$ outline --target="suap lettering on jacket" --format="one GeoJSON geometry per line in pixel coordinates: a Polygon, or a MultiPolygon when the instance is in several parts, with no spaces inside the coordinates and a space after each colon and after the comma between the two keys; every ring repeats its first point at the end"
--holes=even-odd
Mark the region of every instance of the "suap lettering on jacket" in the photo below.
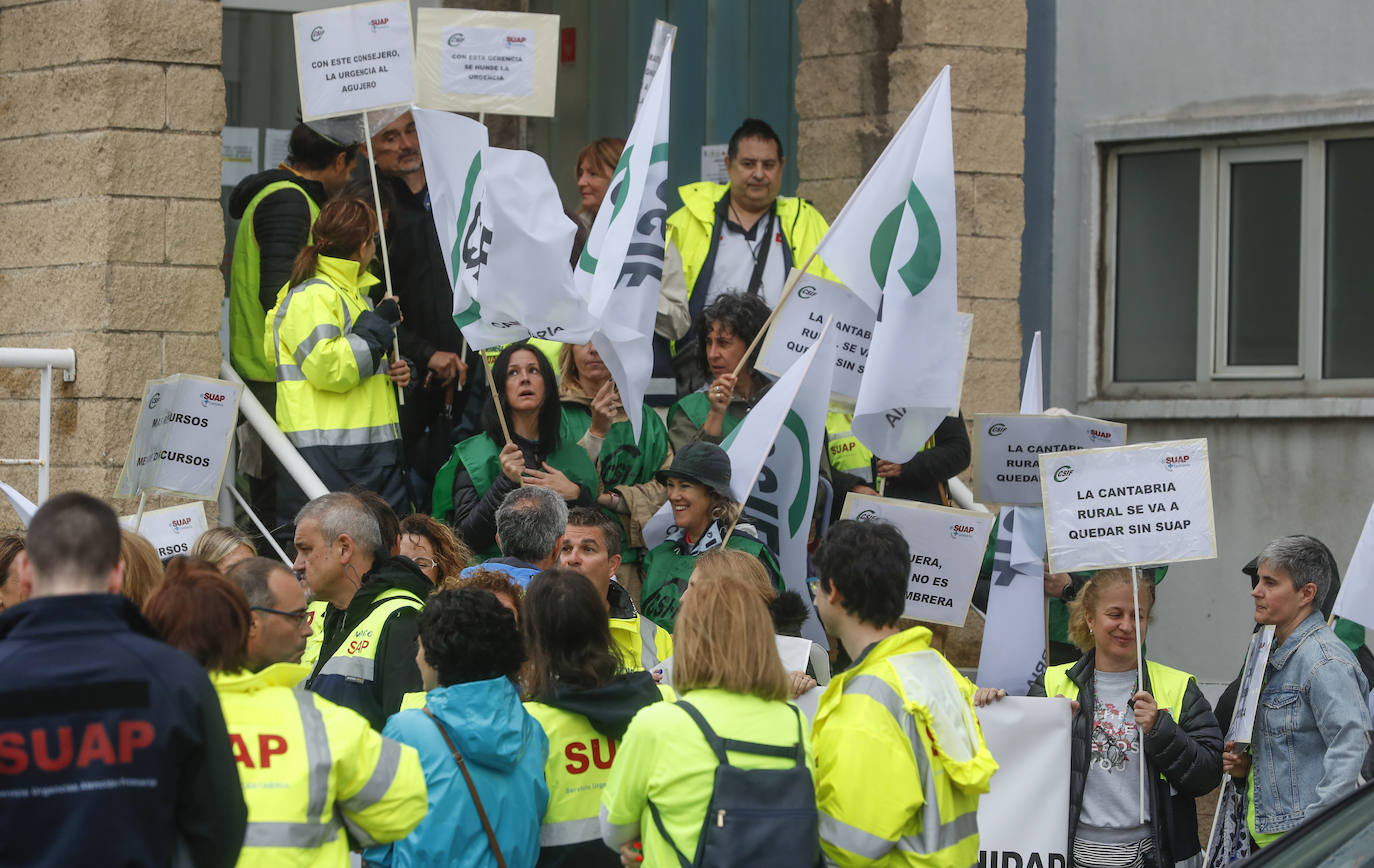
{"type": "Polygon", "coordinates": [[[284,736],[270,733],[258,733],[256,741],[256,755],[242,735],[238,733],[229,733],[232,753],[236,763],[247,768],[270,768],[273,756],[285,755],[290,748],[284,736]]]}
{"type": "Polygon", "coordinates": [[[564,750],[564,755],[570,762],[564,767],[569,774],[582,774],[588,771],[592,766],[604,770],[611,768],[616,751],[616,741],[609,739],[593,738],[590,745],[577,741],[569,743],[564,750]],[[606,754],[602,757],[603,748],[606,754]]]}
{"type": "Polygon", "coordinates": [[[1064,854],[1055,853],[1043,854],[1039,852],[1032,852],[1025,854],[1013,851],[993,851],[979,850],[978,868],[1068,868],[1064,854]]]}
{"type": "MultiPolygon", "coordinates": [[[[133,764],[137,753],[153,744],[156,731],[153,723],[143,720],[126,720],[118,722],[113,735],[103,722],[90,722],[82,729],[78,740],[73,726],[63,725],[51,731],[44,727],[0,732],[0,775],[17,775],[30,770],[53,773],[72,768],[85,769],[97,763],[110,767],[133,764]]],[[[97,782],[82,782],[80,788],[101,788],[97,782]]]]}

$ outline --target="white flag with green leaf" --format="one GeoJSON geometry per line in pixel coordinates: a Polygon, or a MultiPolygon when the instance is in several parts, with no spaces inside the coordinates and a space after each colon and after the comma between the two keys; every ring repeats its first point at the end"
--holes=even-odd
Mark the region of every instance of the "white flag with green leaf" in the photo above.
{"type": "Polygon", "coordinates": [[[966,332],[957,315],[956,220],[949,73],[946,66],[913,110],[840,213],[818,247],[817,254],[845,284],[879,314],[856,404],[852,428],[856,436],[880,458],[901,463],[912,459],[944,417],[957,408],[966,354],[966,332]]]}
{"type": "Polygon", "coordinates": [[[587,301],[591,314],[600,320],[600,331],[591,339],[615,381],[625,410],[638,438],[642,404],[653,367],[652,341],[660,293],[665,247],[670,88],[675,28],[666,25],[661,57],[649,56],[648,65],[656,65],[622,153],[575,270],[576,286],[587,301]]]}

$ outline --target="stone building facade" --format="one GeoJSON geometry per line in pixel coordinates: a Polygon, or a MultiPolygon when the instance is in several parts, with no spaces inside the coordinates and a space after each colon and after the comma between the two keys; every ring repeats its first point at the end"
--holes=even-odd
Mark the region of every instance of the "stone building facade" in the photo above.
{"type": "MultiPolygon", "coordinates": [[[[223,229],[219,206],[220,131],[224,122],[224,91],[220,68],[220,5],[204,0],[0,0],[0,238],[0,346],[73,347],[77,358],[77,376],[71,384],[54,374],[51,491],[79,489],[103,495],[113,492],[128,449],[145,381],[177,372],[218,375],[223,229]]],[[[0,457],[36,456],[38,371],[0,369],[0,457]]],[[[31,496],[38,484],[35,467],[4,467],[0,477],[31,496]]],[[[7,505],[0,512],[0,528],[17,524],[7,505]]],[[[130,513],[133,502],[115,502],[116,509],[130,513]]]]}

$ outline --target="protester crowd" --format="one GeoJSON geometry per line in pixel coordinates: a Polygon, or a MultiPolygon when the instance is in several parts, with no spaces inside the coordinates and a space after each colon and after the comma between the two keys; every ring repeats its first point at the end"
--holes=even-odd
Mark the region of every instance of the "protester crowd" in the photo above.
{"type": "MultiPolygon", "coordinates": [[[[729,185],[690,184],[670,220],[654,376],[671,383],[666,417],[646,407],[637,436],[597,347],[517,341],[482,359],[458,334],[413,121],[407,112],[382,124],[370,143],[341,142],[303,124],[292,133],[287,164],[242,182],[230,205],[241,221],[231,280],[232,363],[331,493],[309,500],[266,453],[249,468],[255,506],[295,558],[288,568],[232,527],[212,530],[167,565],[99,499],[71,492],[43,503],[24,536],[0,538],[0,865],[345,864],[351,850],[373,865],[974,865],[979,861],[978,804],[997,768],[974,712],[1005,694],[976,687],[943,657],[929,629],[902,620],[912,553],[898,529],[884,522],[817,521],[806,574],[792,583],[732,492],[724,441],[771,386],[750,352],[791,267],[809,259],[827,224],[807,202],[777,195],[785,155],[768,124],[749,119],[729,141],[729,185]],[[827,639],[789,672],[779,651],[814,613],[827,639]],[[369,188],[350,181],[360,153],[374,160],[384,189],[379,217],[369,188]],[[373,271],[385,224],[396,299],[373,271]],[[646,540],[645,523],[666,502],[673,518],[665,540],[646,540]]],[[[1158,590],[1120,570],[1046,579],[1046,595],[1066,602],[1065,635],[1082,655],[1044,670],[1031,693],[1073,702],[1068,863],[1084,868],[1202,863],[1194,800],[1229,775],[1245,793],[1247,841],[1262,848],[1355,790],[1369,751],[1369,682],[1360,662],[1322,616],[1338,577],[1330,551],[1312,537],[1280,537],[1256,558],[1251,591],[1256,623],[1277,628],[1250,745],[1225,744],[1222,725],[1192,675],[1139,656],[1158,590]],[[1149,784],[1143,805],[1136,792],[1143,764],[1149,784]]],[[[944,482],[968,466],[969,442],[961,417],[947,419],[912,461],[895,464],[864,450],[836,409],[818,472],[837,501],[849,491],[949,504],[944,482]]],[[[599,211],[624,142],[601,139],[578,156],[579,220],[599,211]]]]}

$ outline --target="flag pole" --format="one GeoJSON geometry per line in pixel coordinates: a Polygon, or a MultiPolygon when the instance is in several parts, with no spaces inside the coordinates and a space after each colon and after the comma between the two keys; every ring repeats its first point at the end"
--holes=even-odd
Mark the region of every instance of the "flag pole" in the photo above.
{"type": "MultiPolygon", "coordinates": [[[[1137,654],[1137,692],[1144,687],[1144,664],[1140,623],[1139,567],[1134,565],[1130,567],[1132,584],[1136,650],[1137,654]]],[[[1139,788],[1140,804],[1139,808],[1140,824],[1144,824],[1146,820],[1146,808],[1145,804],[1146,790],[1146,763],[1144,749],[1144,735],[1137,725],[1138,753],[1138,761],[1140,769],[1139,788]]]]}
{"type": "Polygon", "coordinates": [[[790,276],[784,286],[780,299],[751,342],[733,372],[734,377],[738,377],[741,371],[775,320],[778,314],[791,296],[794,288],[809,267],[816,258],[816,251],[813,251],[803,267],[790,276]]]}
{"type": "Polygon", "coordinates": [[[477,354],[481,357],[498,418],[507,445],[512,444],[512,439],[500,397],[495,384],[490,361],[484,350],[476,350],[477,354]]]}
{"type": "MultiPolygon", "coordinates": [[[[368,144],[368,166],[371,180],[375,212],[377,220],[384,274],[385,298],[393,298],[392,283],[390,270],[385,221],[383,216],[375,162],[371,148],[371,129],[367,111],[362,113],[365,138],[368,144]]],[[[400,360],[398,339],[393,334],[392,361],[400,360]]],[[[395,384],[398,405],[405,405],[403,388],[395,384]]]]}

